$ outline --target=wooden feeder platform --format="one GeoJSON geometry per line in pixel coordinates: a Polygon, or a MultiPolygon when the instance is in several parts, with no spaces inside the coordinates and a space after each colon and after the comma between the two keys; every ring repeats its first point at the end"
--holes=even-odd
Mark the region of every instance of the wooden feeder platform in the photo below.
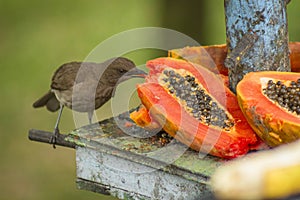
{"type": "MultiPolygon", "coordinates": [[[[214,198],[209,186],[209,181],[210,177],[218,166],[222,165],[225,161],[212,156],[199,154],[198,152],[189,149],[184,145],[171,138],[166,138],[165,133],[161,131],[157,134],[149,132],[135,125],[129,117],[128,112],[113,118],[107,119],[98,123],[82,127],[73,131],[66,135],[62,141],[62,145],[76,148],[77,187],[81,189],[114,196],[120,199],[214,199],[214,198]]],[[[29,139],[36,140],[34,135],[38,130],[30,130],[29,135],[29,139]]]]}

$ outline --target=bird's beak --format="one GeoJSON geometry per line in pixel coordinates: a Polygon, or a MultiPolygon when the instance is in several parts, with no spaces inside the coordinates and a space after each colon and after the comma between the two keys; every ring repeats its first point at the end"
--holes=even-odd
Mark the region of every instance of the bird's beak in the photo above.
{"type": "Polygon", "coordinates": [[[133,77],[142,78],[146,78],[144,77],[148,74],[142,70],[141,70],[137,68],[134,68],[132,69],[125,74],[124,76],[133,77]]]}
{"type": "Polygon", "coordinates": [[[147,74],[147,73],[142,70],[141,70],[137,68],[134,68],[132,69],[123,75],[118,81],[118,83],[125,81],[132,78],[145,78],[147,74]]]}

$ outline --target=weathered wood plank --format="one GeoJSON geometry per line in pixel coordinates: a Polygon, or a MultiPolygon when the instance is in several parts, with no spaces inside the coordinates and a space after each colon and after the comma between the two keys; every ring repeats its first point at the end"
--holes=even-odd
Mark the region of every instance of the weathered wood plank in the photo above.
{"type": "MultiPolygon", "coordinates": [[[[76,150],[77,176],[78,178],[88,180],[97,184],[101,184],[110,189],[104,192],[108,192],[112,195],[122,199],[130,197],[130,199],[198,199],[212,195],[207,184],[200,183],[195,181],[188,180],[183,177],[166,172],[162,169],[159,170],[154,168],[119,157],[115,155],[108,154],[86,148],[81,147],[76,150]]],[[[90,189],[83,186],[80,187],[84,189],[90,189]]]]}
{"type": "MultiPolygon", "coordinates": [[[[126,196],[126,198],[135,199],[196,199],[208,197],[212,197],[209,187],[209,178],[218,166],[220,166],[224,161],[218,158],[207,155],[203,155],[189,149],[185,146],[174,140],[163,146],[158,143],[152,133],[146,131],[134,125],[130,119],[127,112],[117,117],[105,120],[96,124],[83,127],[74,131],[68,135],[67,140],[80,144],[76,149],[77,178],[106,187],[105,193],[109,192],[110,194],[122,199],[126,196]]],[[[80,184],[80,188],[90,190],[90,188],[80,184]]]]}

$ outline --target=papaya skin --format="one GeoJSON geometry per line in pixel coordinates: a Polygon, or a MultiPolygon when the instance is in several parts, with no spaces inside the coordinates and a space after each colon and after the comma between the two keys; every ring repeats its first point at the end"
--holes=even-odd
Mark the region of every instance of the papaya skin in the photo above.
{"type": "Polygon", "coordinates": [[[294,72],[300,72],[300,42],[291,42],[289,43],[290,55],[291,71],[294,72]]]}
{"type": "Polygon", "coordinates": [[[220,45],[201,46],[199,47],[186,47],[179,49],[177,49],[169,50],[168,55],[169,53],[169,57],[184,59],[189,61],[190,62],[196,63],[206,67],[208,69],[213,72],[218,74],[219,73],[228,76],[228,69],[226,68],[224,64],[224,60],[226,59],[227,53],[227,47],[224,43],[220,45]]]}
{"type": "Polygon", "coordinates": [[[146,83],[137,85],[138,93],[142,103],[148,111],[147,113],[170,135],[195,150],[203,152],[203,146],[210,146],[205,153],[224,158],[234,158],[245,154],[256,145],[260,144],[254,132],[248,124],[239,107],[236,96],[224,85],[223,79],[210,71],[200,66],[196,66],[186,61],[172,58],[158,58],[147,62],[147,66],[149,69],[149,74],[146,78],[146,83]],[[184,109],[177,100],[170,95],[166,89],[159,84],[158,77],[167,66],[176,69],[184,69],[190,72],[213,97],[233,116],[234,122],[234,126],[228,131],[223,130],[216,127],[210,127],[194,118],[188,113],[184,109]]]}
{"type": "Polygon", "coordinates": [[[262,84],[260,80],[263,78],[267,78],[285,81],[296,80],[300,77],[300,73],[284,72],[252,72],[244,76],[244,77],[237,86],[237,96],[239,104],[248,122],[256,133],[258,134],[260,138],[270,146],[273,147],[277,146],[281,144],[288,143],[292,142],[300,138],[300,117],[295,114],[291,113],[267,98],[262,92],[262,84]]]}
{"type": "MultiPolygon", "coordinates": [[[[201,65],[205,67],[211,71],[215,73],[224,75],[228,77],[228,69],[225,67],[224,62],[226,58],[228,50],[226,44],[219,44],[221,45],[200,46],[190,47],[186,47],[178,49],[169,50],[168,54],[170,58],[171,57],[179,59],[184,59],[201,65]]],[[[300,72],[300,42],[289,42],[290,55],[291,71],[294,72],[300,72]]]]}

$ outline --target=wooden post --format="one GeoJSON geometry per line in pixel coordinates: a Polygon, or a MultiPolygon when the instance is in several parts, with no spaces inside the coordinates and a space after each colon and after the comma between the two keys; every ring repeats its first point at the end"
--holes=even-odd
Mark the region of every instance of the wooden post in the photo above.
{"type": "Polygon", "coordinates": [[[290,71],[288,41],[287,18],[286,7],[287,1],[283,0],[224,0],[226,24],[227,45],[229,49],[226,65],[229,70],[229,75],[230,87],[234,92],[238,82],[242,79],[245,74],[252,71],[290,71]]]}

